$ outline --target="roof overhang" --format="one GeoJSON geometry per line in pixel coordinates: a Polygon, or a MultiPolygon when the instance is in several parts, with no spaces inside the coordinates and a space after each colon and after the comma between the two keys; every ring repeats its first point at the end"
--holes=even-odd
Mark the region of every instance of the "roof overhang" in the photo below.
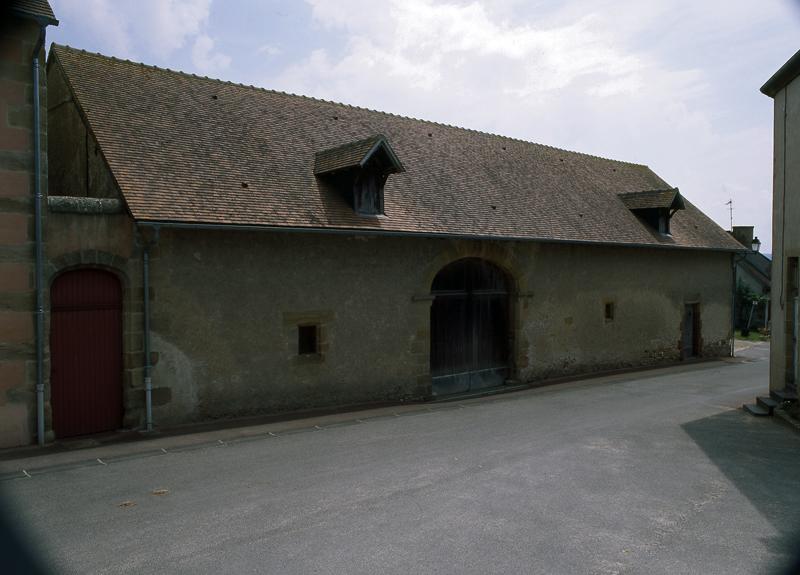
{"type": "Polygon", "coordinates": [[[800,75],[800,49],[759,89],[764,94],[774,98],[776,94],[796,78],[800,75]]]}
{"type": "Polygon", "coordinates": [[[481,241],[504,241],[608,247],[681,250],[727,253],[743,253],[749,251],[744,248],[695,246],[689,245],[677,245],[673,243],[656,243],[601,241],[493,234],[454,233],[425,231],[390,230],[378,228],[329,227],[311,226],[284,226],[252,224],[196,222],[182,221],[134,219],[136,226],[158,229],[171,229],[219,231],[268,232],[362,236],[397,237],[481,241]]]}
{"type": "Polygon", "coordinates": [[[45,26],[49,25],[58,26],[59,22],[56,18],[48,2],[44,1],[18,0],[12,0],[8,8],[11,13],[18,17],[35,21],[41,26],[45,26]]]}
{"type": "Polygon", "coordinates": [[[405,171],[401,162],[389,144],[385,136],[378,134],[367,138],[315,153],[314,175],[330,174],[354,168],[363,168],[378,152],[383,152],[388,160],[389,165],[386,171],[390,173],[399,173],[405,171]]]}
{"type": "Polygon", "coordinates": [[[670,188],[661,190],[651,190],[636,192],[620,193],[618,196],[625,206],[631,210],[654,209],[663,209],[676,210],[685,209],[685,204],[678,188],[670,188]]]}

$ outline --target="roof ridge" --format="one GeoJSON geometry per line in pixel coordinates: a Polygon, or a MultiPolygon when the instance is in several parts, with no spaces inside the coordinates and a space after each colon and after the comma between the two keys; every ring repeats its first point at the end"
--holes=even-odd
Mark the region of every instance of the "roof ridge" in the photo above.
{"type": "Polygon", "coordinates": [[[137,65],[155,70],[179,75],[258,91],[304,99],[356,110],[380,114],[446,128],[464,131],[534,146],[539,146],[560,152],[578,155],[619,164],[649,169],[648,165],[639,163],[620,160],[568,149],[487,131],[406,115],[321,98],[279,90],[230,81],[206,76],[199,76],[193,73],[115,57],[70,46],[53,42],[52,48],[61,49],[88,54],[102,58],[137,65]]]}

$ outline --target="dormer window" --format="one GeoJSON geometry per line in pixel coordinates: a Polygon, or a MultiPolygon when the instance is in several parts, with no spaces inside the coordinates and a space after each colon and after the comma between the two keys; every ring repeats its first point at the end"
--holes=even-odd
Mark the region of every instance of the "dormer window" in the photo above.
{"type": "Polygon", "coordinates": [[[642,221],[655,231],[663,235],[671,235],[670,222],[672,216],[679,210],[685,208],[685,203],[679,192],[678,188],[655,190],[617,194],[625,206],[629,209],[642,221]]]}
{"type": "Polygon", "coordinates": [[[377,135],[317,153],[315,159],[315,175],[326,179],[347,198],[355,212],[360,215],[371,216],[384,214],[384,187],[389,175],[405,170],[384,136],[377,135]]]}
{"type": "Polygon", "coordinates": [[[358,213],[364,215],[375,215],[384,213],[383,200],[383,191],[388,175],[378,170],[364,169],[356,175],[353,186],[354,210],[358,213]]]}

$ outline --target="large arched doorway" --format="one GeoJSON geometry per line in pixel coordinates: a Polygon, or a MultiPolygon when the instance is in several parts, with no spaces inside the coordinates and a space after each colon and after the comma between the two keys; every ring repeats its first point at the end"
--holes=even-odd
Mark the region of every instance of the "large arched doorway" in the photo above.
{"type": "Polygon", "coordinates": [[[120,429],[122,422],[122,291],[119,280],[111,273],[96,269],[80,269],[62,274],[53,282],[51,290],[51,396],[53,431],[60,438],[120,429]]]}
{"type": "Polygon", "coordinates": [[[502,385],[510,374],[509,331],[509,283],[503,271],[487,261],[477,258],[465,258],[447,265],[435,277],[432,287],[433,303],[431,307],[431,370],[433,394],[437,396],[465,392],[502,385]]]}

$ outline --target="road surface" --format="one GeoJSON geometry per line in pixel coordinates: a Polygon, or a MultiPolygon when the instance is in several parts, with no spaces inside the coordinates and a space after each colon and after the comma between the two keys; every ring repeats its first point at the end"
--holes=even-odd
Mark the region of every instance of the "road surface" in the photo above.
{"type": "Polygon", "coordinates": [[[786,563],[788,552],[800,548],[800,433],[776,420],[745,415],[739,406],[767,388],[768,348],[760,343],[743,352],[744,361],[712,362],[583,381],[466,402],[458,402],[360,421],[354,420],[318,430],[209,445],[147,457],[134,454],[104,466],[73,467],[0,483],[8,520],[23,527],[37,553],[59,572],[79,573],[482,574],[497,573],[596,574],[765,573],[786,563]]]}

